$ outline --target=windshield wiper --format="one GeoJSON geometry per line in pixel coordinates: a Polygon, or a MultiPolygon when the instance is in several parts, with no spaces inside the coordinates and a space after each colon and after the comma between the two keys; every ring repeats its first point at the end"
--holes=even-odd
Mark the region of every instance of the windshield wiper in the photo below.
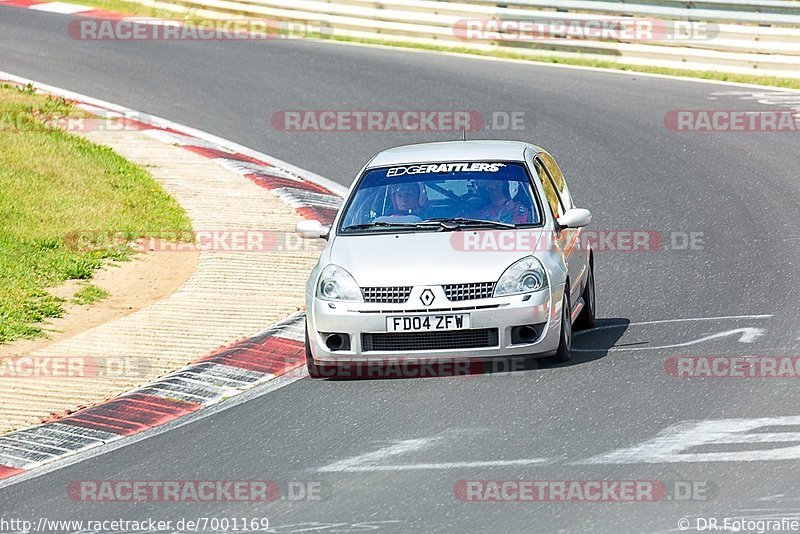
{"type": "Polygon", "coordinates": [[[404,228],[454,230],[469,227],[482,227],[512,229],[516,228],[515,224],[486,220],[465,218],[461,217],[456,217],[452,218],[439,218],[429,219],[418,222],[396,222],[380,221],[348,226],[343,228],[343,231],[364,230],[374,228],[395,227],[404,228]]]}
{"type": "Polygon", "coordinates": [[[496,228],[504,228],[513,229],[517,227],[515,224],[496,221],[458,217],[452,218],[441,218],[429,219],[423,222],[439,224],[446,228],[478,227],[482,226],[496,228]]]}
{"type": "Polygon", "coordinates": [[[420,222],[392,222],[381,221],[377,222],[373,222],[348,226],[343,228],[344,231],[357,230],[361,230],[379,227],[390,227],[413,228],[427,228],[431,226],[420,222]]]}

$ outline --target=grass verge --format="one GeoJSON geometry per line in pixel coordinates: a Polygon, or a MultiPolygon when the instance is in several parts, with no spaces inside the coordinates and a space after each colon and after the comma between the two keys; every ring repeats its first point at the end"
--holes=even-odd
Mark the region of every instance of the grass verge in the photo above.
{"type": "MultiPolygon", "coordinates": [[[[70,279],[89,279],[107,260],[126,260],[133,252],[128,240],[107,239],[102,236],[147,236],[190,231],[192,225],[184,211],[145,170],[129,162],[109,149],[68,133],[46,122],[54,117],[79,117],[84,114],[63,98],[35,94],[32,87],[21,88],[0,84],[0,343],[43,335],[40,321],[63,315],[62,300],[45,291],[70,279]],[[76,236],[92,236],[77,242],[76,236]]],[[[99,293],[88,288],[79,299],[97,300],[99,293]]]]}

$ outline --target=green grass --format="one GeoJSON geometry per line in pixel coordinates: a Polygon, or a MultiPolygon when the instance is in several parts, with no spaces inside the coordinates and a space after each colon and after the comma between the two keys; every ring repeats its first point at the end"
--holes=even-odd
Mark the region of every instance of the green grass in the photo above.
{"type": "Polygon", "coordinates": [[[72,303],[80,305],[88,305],[103,299],[109,296],[108,292],[96,286],[89,284],[84,287],[73,295],[72,303]]]}
{"type": "Polygon", "coordinates": [[[60,130],[43,126],[47,117],[82,116],[82,112],[63,99],[33,94],[32,88],[17,88],[0,83],[0,343],[43,335],[40,321],[63,315],[62,300],[45,291],[70,279],[87,280],[108,261],[128,259],[133,250],[128,243],[136,237],[191,230],[190,220],[182,209],[145,170],[129,162],[112,151],[60,130]]]}

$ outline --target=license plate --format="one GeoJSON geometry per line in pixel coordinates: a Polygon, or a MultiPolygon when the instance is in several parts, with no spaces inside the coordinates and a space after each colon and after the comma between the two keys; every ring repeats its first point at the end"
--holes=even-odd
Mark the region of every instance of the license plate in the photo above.
{"type": "Polygon", "coordinates": [[[393,316],[387,317],[387,332],[410,332],[441,331],[470,329],[470,314],[443,314],[441,315],[403,316],[393,316]]]}

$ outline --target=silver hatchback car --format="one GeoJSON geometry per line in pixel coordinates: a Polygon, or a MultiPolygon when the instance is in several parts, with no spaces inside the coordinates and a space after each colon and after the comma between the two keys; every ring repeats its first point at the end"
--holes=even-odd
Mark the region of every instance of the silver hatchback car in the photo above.
{"type": "Polygon", "coordinates": [[[589,210],[576,208],[563,175],[554,159],[544,150],[528,143],[507,141],[459,141],[402,146],[379,153],[360,171],[331,227],[312,220],[301,221],[295,230],[302,238],[327,238],[327,244],[309,278],[306,295],[306,354],[310,376],[325,376],[324,366],[391,358],[420,360],[477,359],[520,356],[570,358],[573,326],[591,328],[595,320],[594,258],[589,244],[581,239],[581,228],[592,222],[589,210]]]}

